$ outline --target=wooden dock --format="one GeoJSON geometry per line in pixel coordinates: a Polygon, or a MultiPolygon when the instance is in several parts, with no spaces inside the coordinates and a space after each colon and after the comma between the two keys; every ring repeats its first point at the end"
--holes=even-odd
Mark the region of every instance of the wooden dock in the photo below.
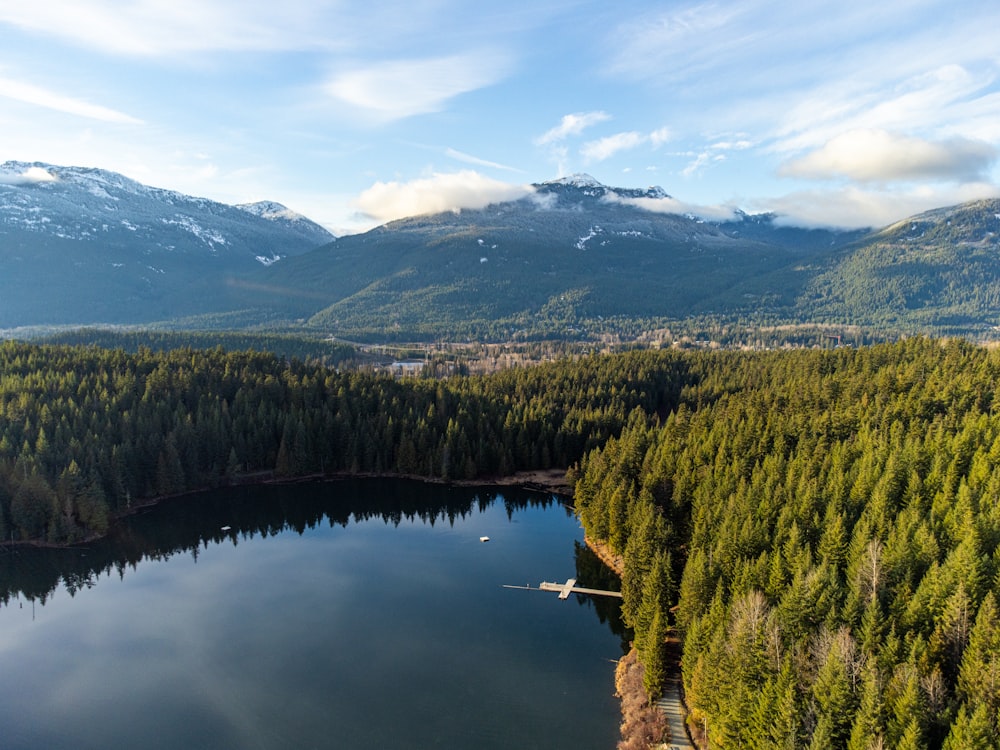
{"type": "Polygon", "coordinates": [[[505,588],[554,592],[558,593],[558,599],[569,599],[570,594],[574,593],[598,596],[605,596],[621,598],[622,596],[620,592],[607,590],[602,590],[576,586],[576,578],[570,578],[563,584],[542,581],[536,589],[528,585],[524,586],[508,585],[504,585],[505,588]]]}

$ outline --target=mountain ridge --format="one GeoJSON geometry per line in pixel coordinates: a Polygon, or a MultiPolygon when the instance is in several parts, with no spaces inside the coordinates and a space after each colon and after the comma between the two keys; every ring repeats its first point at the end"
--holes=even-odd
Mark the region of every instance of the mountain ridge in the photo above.
{"type": "Polygon", "coordinates": [[[651,211],[628,199],[668,197],[663,188],[630,189],[610,188],[583,174],[535,185],[536,193],[482,208],[411,217],[390,222],[362,234],[345,237],[269,271],[261,285],[297,293],[280,300],[308,325],[346,331],[353,335],[378,335],[396,331],[431,336],[434,329],[472,336],[504,337],[543,329],[550,335],[602,318],[672,318],[719,313],[740,314],[746,305],[733,306],[733,298],[763,299],[787,296],[791,281],[787,268],[802,261],[802,254],[843,246],[859,233],[776,228],[772,217],[735,216],[728,222],[711,222],[688,213],[651,211]],[[331,302],[320,310],[315,309],[315,301],[325,296],[331,302]],[[804,233],[813,238],[803,244],[804,233]]]}
{"type": "Polygon", "coordinates": [[[0,326],[77,322],[146,322],[176,316],[176,306],[183,306],[185,315],[228,308],[220,281],[307,251],[335,239],[326,229],[274,202],[238,207],[146,185],[117,173],[94,168],[56,166],[40,162],[7,162],[0,166],[0,326]]]}
{"type": "Polygon", "coordinates": [[[987,200],[935,209],[876,230],[809,229],[784,225],[775,214],[734,213],[713,219],[692,214],[660,187],[614,188],[582,173],[535,184],[531,195],[478,208],[407,217],[339,238],[272,200],[232,206],[146,186],[115,173],[95,169],[54,167],[37,162],[8,162],[0,167],[0,326],[158,322],[173,327],[228,328],[262,327],[306,329],[356,339],[466,339],[639,337],[664,327],[862,326],[891,335],[927,333],[987,338],[1000,336],[1000,200],[987,200]]]}

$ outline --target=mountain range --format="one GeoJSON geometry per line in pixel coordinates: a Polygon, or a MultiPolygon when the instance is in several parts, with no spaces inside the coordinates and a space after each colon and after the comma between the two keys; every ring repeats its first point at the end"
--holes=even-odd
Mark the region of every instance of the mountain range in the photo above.
{"type": "Polygon", "coordinates": [[[800,269],[856,239],[861,233],[785,228],[776,224],[774,217],[738,215],[723,223],[704,220],[690,214],[660,213],[646,207],[670,201],[663,189],[632,190],[607,187],[582,174],[559,180],[538,184],[531,196],[474,210],[464,210],[395,221],[363,234],[345,237],[261,274],[260,291],[270,287],[276,291],[261,301],[300,316],[307,325],[362,336],[391,335],[395,330],[402,336],[464,335],[473,338],[505,338],[518,335],[572,335],[609,326],[608,320],[676,319],[707,315],[735,315],[764,306],[793,305],[795,293],[808,274],[800,269]]]}
{"type": "Polygon", "coordinates": [[[0,168],[0,328],[44,324],[152,323],[203,328],[283,327],[321,331],[346,338],[414,340],[445,337],[498,340],[538,336],[586,338],[608,333],[631,339],[651,329],[697,321],[723,326],[852,325],[894,334],[922,332],[992,338],[1000,319],[1000,201],[980,201],[928,212],[876,231],[796,228],[769,214],[709,218],[681,212],[662,188],[634,189],[608,187],[583,174],[538,184],[528,197],[474,209],[397,220],[364,233],[335,238],[321,227],[274,202],[232,206],[148,187],[108,171],[9,162],[0,168]]]}
{"type": "Polygon", "coordinates": [[[326,229],[274,202],[233,206],[147,186],[116,173],[103,170],[8,161],[0,166],[0,327],[42,324],[85,323],[138,323],[229,308],[220,288],[226,278],[237,277],[329,242],[334,238],[326,229]]]}

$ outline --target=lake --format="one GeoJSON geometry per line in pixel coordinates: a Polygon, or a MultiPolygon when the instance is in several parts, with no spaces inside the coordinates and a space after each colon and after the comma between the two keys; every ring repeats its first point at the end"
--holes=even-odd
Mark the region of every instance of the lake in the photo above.
{"type": "Polygon", "coordinates": [[[172,500],[124,520],[108,538],[79,549],[3,551],[0,564],[0,748],[477,748],[614,748],[620,714],[612,676],[627,637],[616,614],[620,601],[502,588],[577,577],[581,586],[618,588],[617,581],[582,544],[582,530],[572,513],[549,495],[513,489],[470,488],[383,479],[233,488],[172,500]]]}

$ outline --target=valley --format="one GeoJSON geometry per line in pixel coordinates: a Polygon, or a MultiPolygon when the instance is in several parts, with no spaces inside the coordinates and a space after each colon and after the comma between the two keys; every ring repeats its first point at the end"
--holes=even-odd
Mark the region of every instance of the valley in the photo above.
{"type": "Polygon", "coordinates": [[[661,189],[610,188],[584,175],[536,184],[528,196],[486,207],[397,220],[361,234],[337,237],[275,203],[233,207],[146,187],[114,173],[39,165],[30,167],[53,177],[31,184],[0,184],[0,329],[120,325],[172,330],[297,331],[372,344],[509,343],[548,340],[600,344],[819,345],[827,335],[863,342],[918,334],[958,336],[982,342],[996,337],[1000,323],[1000,201],[979,201],[930,212],[876,231],[795,228],[777,216],[735,213],[725,222],[666,211],[672,199],[661,189]]]}

